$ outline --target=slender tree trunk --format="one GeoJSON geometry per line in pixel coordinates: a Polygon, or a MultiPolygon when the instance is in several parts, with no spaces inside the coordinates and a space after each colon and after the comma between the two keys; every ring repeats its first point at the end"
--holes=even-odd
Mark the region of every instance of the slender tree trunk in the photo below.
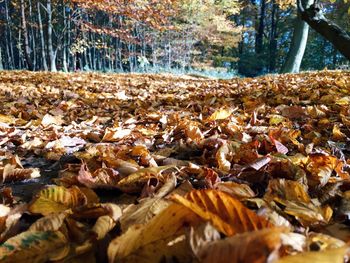
{"type": "Polygon", "coordinates": [[[265,21],[266,7],[266,0],[261,0],[261,4],[259,20],[259,24],[258,29],[256,35],[256,37],[255,50],[257,54],[261,54],[263,50],[263,39],[265,26],[264,19],[265,21]]]}
{"type": "MultiPolygon", "coordinates": [[[[83,56],[85,63],[86,64],[82,65],[82,69],[85,70],[89,71],[90,69],[89,61],[88,58],[87,54],[88,52],[88,48],[86,47],[83,52],[83,56]]],[[[86,34],[83,30],[82,32],[82,36],[84,41],[86,40],[86,34]]]]}
{"type": "Polygon", "coordinates": [[[13,69],[16,67],[15,63],[14,50],[13,46],[14,42],[13,40],[12,33],[11,25],[12,23],[11,18],[9,15],[9,11],[8,0],[5,0],[5,9],[7,25],[8,30],[9,42],[8,47],[9,45],[9,64],[11,69],[13,69]]]}
{"type": "Polygon", "coordinates": [[[34,69],[30,55],[30,48],[28,34],[26,22],[25,7],[24,0],[22,0],[20,1],[21,13],[21,24],[23,36],[24,46],[24,54],[27,66],[29,70],[33,70],[34,69]]]}
{"type": "Polygon", "coordinates": [[[132,49],[131,44],[128,44],[128,48],[129,58],[128,57],[129,63],[129,68],[130,72],[133,72],[134,71],[133,64],[132,53],[132,49]]]}
{"type": "Polygon", "coordinates": [[[12,57],[10,51],[10,46],[11,44],[10,40],[11,38],[9,36],[11,28],[10,27],[10,23],[8,13],[8,9],[7,0],[5,0],[5,9],[6,27],[6,33],[5,40],[6,50],[7,60],[8,68],[11,69],[13,68],[12,57]]]}
{"type": "MultiPolygon", "coordinates": [[[[288,54],[285,62],[281,70],[282,73],[296,73],[300,71],[301,64],[305,51],[309,32],[309,28],[308,24],[302,20],[299,10],[297,17],[295,21],[294,30],[292,40],[288,54]]],[[[306,7],[311,5],[315,0],[302,0],[302,5],[306,7]]]]}
{"type": "Polygon", "coordinates": [[[67,67],[68,71],[74,66],[69,66],[71,65],[71,61],[73,61],[71,52],[70,51],[69,53],[71,44],[72,28],[71,20],[72,16],[72,11],[71,9],[69,10],[68,21],[67,39],[67,46],[65,47],[67,56],[67,67]]]}
{"type": "Polygon", "coordinates": [[[122,58],[123,60],[122,53],[122,42],[121,44],[119,40],[118,53],[119,67],[121,71],[124,71],[123,64],[122,58]]]}
{"type": "Polygon", "coordinates": [[[50,69],[52,72],[56,72],[57,71],[56,64],[56,54],[53,47],[53,38],[52,33],[53,29],[52,20],[52,9],[51,0],[47,0],[47,5],[48,21],[48,47],[50,62],[50,69]]]}
{"type": "Polygon", "coordinates": [[[278,10],[278,6],[275,0],[272,0],[271,6],[272,4],[271,19],[271,27],[269,39],[269,72],[274,72],[276,67],[276,61],[277,41],[277,27],[276,14],[278,10]]]}
{"type": "Polygon", "coordinates": [[[0,45],[0,70],[3,70],[4,69],[2,59],[2,50],[0,45]]]}
{"type": "MultiPolygon", "coordinates": [[[[67,33],[63,32],[63,41],[62,54],[62,58],[63,70],[64,72],[68,72],[67,59],[67,44],[68,46],[66,34],[67,33]]],[[[67,24],[66,9],[64,3],[63,5],[63,21],[64,27],[65,29],[68,25],[67,24]]]]}
{"type": "MultiPolygon", "coordinates": [[[[93,46],[89,46],[88,53],[89,64],[92,70],[95,70],[93,62],[92,54],[94,46],[93,48],[93,46]]],[[[89,40],[90,44],[92,41],[92,34],[90,31],[88,35],[89,40]]]]}
{"type": "Polygon", "coordinates": [[[41,57],[43,69],[46,71],[48,71],[48,67],[46,59],[45,42],[44,36],[44,32],[43,28],[41,12],[40,7],[40,2],[37,2],[38,21],[39,27],[40,36],[41,48],[41,57]]]}
{"type": "MultiPolygon", "coordinates": [[[[33,70],[37,69],[36,68],[37,61],[36,52],[36,42],[35,31],[33,26],[30,26],[30,43],[32,44],[33,56],[33,70]]],[[[32,1],[30,0],[29,1],[29,19],[33,19],[32,5],[32,1]]]]}
{"type": "Polygon", "coordinates": [[[24,61],[22,46],[22,29],[20,28],[18,32],[18,39],[17,43],[18,49],[18,67],[19,69],[23,69],[24,67],[25,62],[24,61]]]}
{"type": "Polygon", "coordinates": [[[93,66],[94,70],[97,70],[98,65],[97,60],[97,55],[95,43],[95,35],[94,33],[92,37],[94,45],[93,48],[92,52],[93,62],[93,66]]]}

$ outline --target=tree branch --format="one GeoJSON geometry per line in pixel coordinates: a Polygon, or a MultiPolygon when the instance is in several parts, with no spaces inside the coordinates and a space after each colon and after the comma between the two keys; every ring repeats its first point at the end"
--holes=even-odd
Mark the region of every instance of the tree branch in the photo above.
{"type": "Polygon", "coordinates": [[[300,13],[302,19],[312,28],[326,39],[332,43],[336,49],[348,59],[350,60],[350,35],[347,34],[347,32],[331,21],[330,21],[324,16],[320,7],[317,3],[312,5],[309,7],[304,9],[301,5],[301,0],[297,0],[298,9],[300,13]]]}

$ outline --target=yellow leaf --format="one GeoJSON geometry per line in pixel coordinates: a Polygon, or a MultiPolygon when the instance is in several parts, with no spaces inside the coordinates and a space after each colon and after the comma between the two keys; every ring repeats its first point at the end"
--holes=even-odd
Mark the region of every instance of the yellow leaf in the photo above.
{"type": "Polygon", "coordinates": [[[341,131],[339,127],[339,125],[334,125],[333,128],[332,132],[332,136],[333,140],[338,141],[342,141],[346,140],[347,136],[342,132],[341,131]]]}
{"type": "Polygon", "coordinates": [[[281,204],[286,205],[287,201],[296,201],[306,203],[310,203],[311,201],[306,187],[300,183],[296,181],[281,179],[274,179],[269,181],[269,183],[266,194],[265,193],[264,199],[270,202],[273,201],[277,202],[281,204]]]}
{"type": "Polygon", "coordinates": [[[212,121],[221,120],[228,118],[232,114],[232,110],[224,109],[218,109],[220,110],[216,110],[208,119],[208,121],[212,121]]]}
{"type": "Polygon", "coordinates": [[[306,168],[310,173],[311,174],[308,178],[308,184],[311,186],[317,186],[321,187],[327,184],[330,178],[333,171],[336,167],[337,163],[337,158],[333,156],[329,156],[321,154],[311,154],[313,155],[309,155],[309,163],[308,163],[306,168]]]}
{"type": "Polygon", "coordinates": [[[0,246],[0,262],[4,263],[6,262],[10,263],[17,262],[26,262],[37,263],[46,262],[49,260],[58,260],[63,258],[67,255],[69,250],[69,246],[67,241],[65,237],[61,232],[57,231],[27,231],[11,238],[1,245],[0,246]]]}
{"type": "Polygon", "coordinates": [[[52,186],[44,189],[39,192],[37,196],[30,205],[28,210],[32,213],[38,213],[43,215],[47,215],[51,213],[55,213],[63,211],[68,209],[86,204],[87,200],[86,196],[82,193],[78,187],[74,186],[70,188],[66,188],[61,186],[52,186]]]}
{"type": "Polygon", "coordinates": [[[279,204],[283,204],[283,211],[287,214],[294,216],[302,225],[307,226],[312,225],[316,225],[320,223],[328,222],[334,211],[328,206],[321,207],[313,204],[309,195],[307,191],[307,187],[296,181],[281,179],[274,179],[270,180],[266,194],[264,195],[264,199],[269,203],[273,201],[279,204]]]}
{"type": "Polygon", "coordinates": [[[342,97],[341,99],[336,100],[336,102],[335,102],[337,105],[344,106],[350,105],[350,96],[344,96],[346,97],[342,97]]]}
{"type": "Polygon", "coordinates": [[[13,124],[14,124],[16,119],[11,115],[8,115],[0,114],[0,123],[13,124]]]}
{"type": "Polygon", "coordinates": [[[293,216],[304,226],[306,227],[314,225],[319,225],[320,223],[325,224],[323,223],[328,223],[332,216],[333,212],[332,208],[327,205],[323,207],[317,206],[311,203],[293,202],[287,201],[286,206],[284,210],[285,213],[293,216]]]}
{"type": "Polygon", "coordinates": [[[246,207],[238,200],[226,193],[214,190],[194,190],[184,197],[177,195],[172,195],[172,200],[190,209],[204,220],[209,221],[221,232],[228,236],[231,236],[238,233],[242,233],[247,231],[251,231],[265,228],[270,226],[269,222],[265,219],[259,216],[254,212],[246,207]]]}
{"type": "Polygon", "coordinates": [[[286,121],[286,118],[280,115],[272,115],[269,120],[269,124],[272,125],[277,125],[281,123],[286,121]]]}

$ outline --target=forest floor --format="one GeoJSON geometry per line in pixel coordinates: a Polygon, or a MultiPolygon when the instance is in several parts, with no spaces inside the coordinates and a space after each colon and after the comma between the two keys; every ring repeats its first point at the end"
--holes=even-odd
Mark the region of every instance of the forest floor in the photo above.
{"type": "Polygon", "coordinates": [[[220,262],[254,262],[313,262],[323,261],[342,262],[349,255],[350,227],[350,71],[328,71],[269,76],[248,79],[216,80],[199,79],[192,76],[78,73],[71,74],[15,71],[0,71],[0,262],[220,262]]]}

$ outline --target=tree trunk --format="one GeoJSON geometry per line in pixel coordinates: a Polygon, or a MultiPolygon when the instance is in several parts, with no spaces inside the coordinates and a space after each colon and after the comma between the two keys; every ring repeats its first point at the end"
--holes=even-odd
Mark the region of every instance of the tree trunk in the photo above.
{"type": "Polygon", "coordinates": [[[10,51],[10,40],[11,38],[9,37],[10,33],[10,22],[9,18],[8,11],[7,1],[5,0],[5,9],[6,27],[6,33],[5,40],[6,50],[7,60],[8,68],[11,69],[13,68],[12,57],[10,51]]]}
{"type": "Polygon", "coordinates": [[[264,23],[266,11],[266,0],[261,0],[261,5],[259,19],[259,24],[258,29],[256,35],[256,37],[255,50],[257,54],[261,54],[263,50],[263,40],[265,25],[264,23]]]}
{"type": "Polygon", "coordinates": [[[52,72],[56,72],[57,71],[56,64],[56,53],[53,48],[52,31],[53,31],[52,27],[52,13],[51,4],[51,0],[47,0],[47,5],[48,21],[48,47],[50,62],[50,69],[52,72]]]}
{"type": "Polygon", "coordinates": [[[333,44],[335,48],[349,60],[350,60],[350,36],[347,32],[331,21],[325,18],[322,12],[322,9],[316,4],[314,4],[309,7],[305,7],[301,5],[301,0],[297,0],[298,2],[298,9],[301,14],[301,18],[306,22],[317,32],[322,35],[322,36],[333,44]]]}
{"type": "Polygon", "coordinates": [[[332,54],[332,62],[333,66],[332,64],[332,69],[336,69],[337,67],[337,51],[335,47],[333,45],[332,54]]]}
{"type": "Polygon", "coordinates": [[[19,28],[18,35],[17,45],[18,49],[18,69],[23,69],[24,67],[25,62],[24,62],[22,46],[22,30],[23,29],[19,28]]]}
{"type": "Polygon", "coordinates": [[[272,4],[271,19],[271,27],[269,39],[269,72],[274,72],[276,68],[276,63],[277,43],[277,25],[276,14],[278,10],[278,6],[275,0],[272,0],[271,6],[272,4]]]}
{"type": "MultiPolygon", "coordinates": [[[[32,26],[30,26],[30,42],[32,46],[33,56],[32,55],[33,59],[32,62],[33,66],[33,70],[36,70],[37,60],[36,49],[36,45],[35,28],[32,26]]],[[[32,7],[32,2],[33,1],[29,0],[29,17],[31,20],[33,16],[32,7]]],[[[29,24],[31,24],[30,21],[29,24]]]]}
{"type": "MultiPolygon", "coordinates": [[[[298,15],[295,22],[293,35],[292,40],[288,54],[285,62],[281,70],[282,73],[298,73],[300,70],[300,66],[305,52],[308,36],[309,31],[309,27],[307,23],[302,20],[299,9],[298,11],[298,15]]],[[[306,7],[307,7],[313,4],[314,0],[302,0],[301,4],[306,7]]]]}
{"type": "Polygon", "coordinates": [[[32,71],[34,69],[33,66],[30,55],[30,51],[29,40],[28,35],[26,22],[25,9],[24,0],[22,0],[20,1],[21,13],[21,20],[24,45],[24,54],[26,62],[28,69],[32,71]]]}
{"type": "Polygon", "coordinates": [[[40,38],[41,46],[41,50],[42,64],[45,71],[48,71],[48,66],[46,60],[45,42],[44,38],[44,34],[42,20],[40,8],[40,3],[38,2],[37,1],[38,18],[39,26],[40,38]]]}
{"type": "Polygon", "coordinates": [[[2,50],[0,46],[0,70],[3,70],[4,69],[2,59],[2,50]]]}

